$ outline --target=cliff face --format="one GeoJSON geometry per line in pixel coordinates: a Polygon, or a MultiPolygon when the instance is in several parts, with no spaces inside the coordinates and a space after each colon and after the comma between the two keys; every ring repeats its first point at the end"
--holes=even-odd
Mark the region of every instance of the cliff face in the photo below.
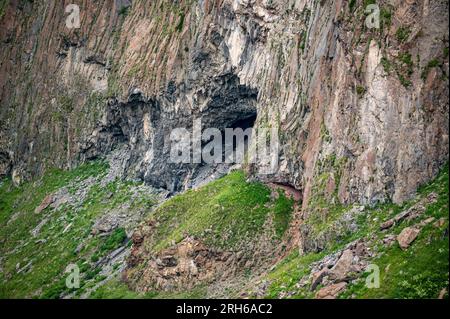
{"type": "Polygon", "coordinates": [[[145,293],[155,296],[182,292],[203,297],[335,297],[342,292],[347,297],[445,297],[448,275],[448,166],[415,196],[418,186],[430,182],[448,159],[449,79],[448,1],[428,0],[101,0],[52,1],[0,0],[0,274],[0,297],[102,297],[125,293],[137,298],[145,293]],[[197,118],[205,128],[277,128],[279,166],[268,175],[266,163],[222,164],[177,164],[170,161],[170,134],[176,127],[194,131],[197,118]],[[367,291],[362,284],[367,266],[376,262],[385,273],[383,289],[367,291]],[[67,264],[80,266],[82,289],[74,290],[65,285],[67,264]],[[66,7],[73,2],[80,7],[80,28],[68,28],[66,7]],[[378,4],[380,25],[374,27],[367,6],[378,4]]]}
{"type": "Polygon", "coordinates": [[[377,1],[381,11],[380,28],[367,28],[365,7],[374,1],[290,1],[246,1],[242,0],[200,1],[79,1],[81,20],[80,29],[68,29],[65,22],[68,14],[63,11],[70,1],[35,1],[7,1],[1,20],[0,87],[1,104],[0,123],[0,175],[11,174],[17,184],[51,166],[72,167],[85,160],[108,154],[114,149],[122,149],[122,174],[140,178],[153,185],[175,191],[195,185],[209,175],[222,175],[226,168],[168,164],[167,140],[172,127],[192,127],[193,118],[201,118],[205,127],[226,128],[239,121],[256,117],[255,127],[278,127],[280,134],[279,170],[275,174],[259,176],[262,180],[287,184],[303,192],[303,206],[307,207],[312,192],[323,172],[327,172],[326,193],[335,194],[338,202],[371,204],[391,199],[400,202],[411,196],[419,185],[431,179],[448,156],[448,1],[377,1]]]}

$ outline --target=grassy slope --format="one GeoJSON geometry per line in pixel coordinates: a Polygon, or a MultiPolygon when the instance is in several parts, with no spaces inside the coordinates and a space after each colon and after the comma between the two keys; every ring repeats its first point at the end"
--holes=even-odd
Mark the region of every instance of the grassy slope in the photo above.
{"type": "MultiPolygon", "coordinates": [[[[42,297],[57,297],[66,289],[64,285],[64,268],[71,262],[77,262],[83,273],[82,287],[77,294],[101,280],[91,263],[115,247],[124,238],[120,229],[107,238],[99,239],[94,236],[78,254],[73,253],[81,238],[86,238],[96,217],[112,207],[129,200],[127,183],[115,181],[103,188],[97,184],[93,186],[78,213],[74,213],[71,207],[66,207],[56,214],[49,208],[40,213],[50,216],[50,221],[43,227],[39,236],[31,239],[30,232],[43,218],[33,212],[45,196],[64,186],[71,185],[76,188],[76,183],[91,176],[103,176],[107,168],[103,163],[92,163],[70,172],[52,171],[42,179],[16,188],[12,187],[10,181],[3,181],[0,185],[0,247],[3,271],[0,281],[0,297],[32,297],[35,291],[42,297]],[[32,269],[29,273],[16,274],[16,264],[23,266],[32,260],[32,269]],[[61,233],[69,221],[73,224],[67,233],[61,233]],[[47,242],[39,245],[35,240],[46,237],[47,242]],[[21,212],[14,221],[8,223],[12,215],[21,212]],[[115,196],[109,198],[111,191],[115,196]]],[[[420,189],[416,198],[402,205],[385,204],[369,209],[358,218],[358,231],[344,236],[339,242],[328,246],[323,252],[299,256],[297,252],[293,252],[264,277],[270,282],[266,297],[275,298],[284,292],[291,292],[291,298],[310,298],[315,294],[305,289],[295,288],[298,281],[310,272],[310,264],[337,250],[355,239],[375,235],[379,240],[387,234],[379,231],[379,224],[406,209],[432,192],[438,193],[438,201],[428,206],[420,220],[431,216],[445,219],[445,226],[437,228],[431,224],[424,228],[417,239],[407,251],[402,251],[395,243],[391,248],[375,243],[373,249],[380,252],[379,257],[371,261],[379,266],[381,271],[381,287],[377,289],[367,289],[364,284],[364,277],[350,286],[340,297],[345,298],[419,298],[436,297],[440,290],[448,285],[448,237],[443,233],[448,227],[448,164],[433,182],[420,189]]],[[[226,249],[234,249],[244,242],[255,238],[269,217],[273,220],[273,240],[281,240],[290,220],[293,202],[281,195],[276,199],[270,198],[270,190],[261,183],[247,183],[243,172],[238,171],[196,190],[191,190],[170,199],[153,212],[150,218],[156,219],[160,225],[156,231],[153,249],[157,251],[167,247],[173,241],[181,241],[186,233],[200,237],[210,245],[226,249]]],[[[179,294],[151,292],[144,296],[132,292],[123,284],[115,279],[93,293],[92,298],[202,298],[205,294],[205,287],[199,287],[192,291],[179,294]]],[[[309,221],[313,227],[313,234],[325,231],[350,207],[331,207],[326,218],[314,217],[309,221]]],[[[404,228],[419,221],[408,222],[404,221],[388,232],[396,235],[404,228]]],[[[147,205],[150,199],[146,198],[141,202],[147,205]]]]}
{"type": "MultiPolygon", "coordinates": [[[[115,181],[102,188],[96,181],[84,201],[80,211],[75,212],[73,207],[64,207],[58,213],[49,208],[36,215],[34,210],[46,196],[63,187],[68,187],[73,192],[78,191],[79,183],[89,177],[98,177],[98,181],[106,174],[107,166],[101,163],[93,163],[69,172],[55,170],[48,173],[40,180],[25,184],[18,188],[13,187],[10,180],[3,181],[0,187],[0,224],[1,254],[6,256],[2,262],[3,275],[0,279],[0,296],[7,298],[34,297],[57,298],[64,292],[68,292],[65,286],[65,267],[71,263],[78,263],[82,273],[81,288],[75,292],[79,295],[87,288],[102,280],[98,275],[99,269],[93,267],[93,263],[117,246],[124,238],[123,230],[119,229],[106,238],[88,237],[94,220],[109,209],[130,200],[127,187],[132,183],[115,181]],[[36,238],[32,238],[31,232],[45,216],[49,216],[49,220],[36,238]],[[16,270],[16,264],[20,264],[19,269],[25,265],[32,260],[32,270],[19,275],[16,270]],[[79,253],[75,253],[76,246],[85,239],[85,246],[79,253]],[[16,212],[20,212],[14,221],[8,222],[16,212]],[[62,232],[69,223],[73,224],[66,233],[62,232]],[[41,238],[46,239],[46,243],[36,243],[41,238]]],[[[274,225],[273,234],[274,240],[280,240],[288,226],[293,206],[293,202],[280,193],[277,199],[271,199],[269,188],[259,183],[246,183],[244,172],[236,171],[197,190],[191,190],[169,200],[159,207],[151,216],[159,221],[154,249],[159,250],[168,246],[171,242],[183,239],[184,234],[197,235],[213,246],[232,249],[253,238],[261,229],[270,215],[274,225]]],[[[199,297],[205,294],[204,286],[183,294],[153,293],[141,296],[128,290],[126,286],[114,279],[104,287],[98,289],[92,298],[105,298],[120,297],[127,298],[150,297],[166,298],[183,297],[199,297]]],[[[138,204],[147,206],[152,203],[150,198],[141,198],[138,204]]]]}
{"type": "Polygon", "coordinates": [[[154,249],[157,251],[168,246],[172,240],[176,242],[181,241],[186,233],[202,238],[207,244],[220,248],[233,249],[244,241],[251,239],[260,232],[269,215],[273,216],[277,237],[281,238],[288,225],[287,221],[292,211],[293,202],[282,194],[275,200],[271,200],[269,188],[260,183],[246,183],[244,172],[236,171],[225,177],[215,181],[197,190],[190,190],[169,200],[156,210],[152,217],[160,223],[156,230],[154,249]]]}
{"type": "MultiPolygon", "coordinates": [[[[306,288],[300,289],[295,286],[303,276],[310,273],[309,262],[319,260],[325,255],[336,251],[355,239],[369,237],[375,235],[378,240],[372,249],[379,252],[379,257],[370,261],[380,267],[380,289],[368,289],[365,285],[365,277],[354,283],[339,297],[344,298],[436,298],[444,287],[448,287],[449,265],[448,216],[448,184],[449,180],[447,164],[435,180],[420,189],[416,198],[402,205],[386,204],[370,209],[358,219],[358,232],[348,234],[337,243],[333,243],[320,253],[312,253],[302,256],[295,252],[265,277],[270,283],[266,298],[277,298],[281,292],[292,292],[291,298],[311,298],[315,295],[306,288]],[[382,238],[388,233],[399,234],[403,228],[413,225],[431,216],[437,219],[444,218],[446,223],[441,227],[436,227],[432,224],[426,225],[408,250],[402,251],[396,242],[391,248],[379,243],[382,238]],[[438,194],[438,202],[427,205],[425,213],[418,219],[409,222],[403,221],[388,232],[380,232],[379,227],[381,223],[409,207],[432,192],[438,194]]],[[[320,221],[315,217],[311,218],[316,230],[323,230],[324,224],[330,227],[339,216],[338,212],[344,212],[346,207],[338,207],[338,209],[330,209],[333,214],[327,219],[320,221]]]]}
{"type": "MultiPolygon", "coordinates": [[[[71,263],[78,263],[82,274],[81,289],[75,291],[79,294],[102,279],[97,273],[101,270],[92,266],[95,261],[120,245],[124,239],[123,229],[118,229],[107,238],[89,237],[92,226],[96,218],[110,209],[130,199],[129,188],[130,182],[113,181],[104,187],[100,186],[98,180],[105,175],[108,167],[105,163],[96,162],[78,167],[72,171],[51,170],[41,179],[25,184],[18,188],[13,187],[10,180],[3,181],[0,185],[0,254],[3,259],[1,265],[3,269],[0,278],[0,297],[7,298],[39,297],[50,298],[58,298],[62,292],[69,292],[65,286],[65,268],[71,263]],[[81,188],[80,183],[90,177],[97,179],[78,209],[64,204],[59,212],[49,207],[39,214],[33,212],[46,196],[65,186],[73,193],[81,188]],[[33,238],[30,233],[46,216],[49,221],[44,224],[38,236],[33,238]],[[16,264],[21,268],[31,262],[31,270],[27,272],[17,273],[16,264]],[[84,247],[77,253],[76,248],[83,241],[84,247]],[[65,233],[64,228],[71,224],[65,233]],[[17,218],[10,222],[13,215],[17,218]],[[41,238],[44,242],[38,242],[41,238]]],[[[152,200],[146,197],[132,205],[148,205],[152,200]]]]}
{"type": "MultiPolygon", "coordinates": [[[[437,228],[430,224],[424,228],[418,238],[407,251],[402,251],[396,243],[391,248],[380,245],[376,248],[381,256],[371,261],[381,268],[381,285],[379,289],[367,289],[364,284],[364,276],[357,282],[351,285],[340,297],[345,298],[435,298],[441,289],[448,286],[448,258],[449,254],[448,237],[444,237],[444,231],[448,226],[448,164],[433,182],[420,189],[416,198],[402,205],[384,204],[368,210],[358,220],[358,231],[347,235],[338,242],[331,245],[319,253],[311,253],[301,256],[295,251],[281,262],[262,279],[270,282],[265,298],[278,298],[282,292],[293,292],[290,298],[314,298],[314,292],[296,287],[301,278],[310,273],[310,264],[339,249],[355,239],[375,234],[381,240],[386,234],[379,231],[379,224],[408,208],[422,198],[433,192],[438,193],[438,201],[428,206],[421,219],[432,216],[437,219],[444,217],[446,221],[443,227],[437,228]]],[[[159,242],[155,248],[165,247],[168,239],[179,240],[181,231],[200,233],[213,222],[217,222],[216,231],[212,232],[209,238],[211,243],[223,244],[221,232],[228,229],[229,218],[240,218],[233,227],[236,231],[231,238],[239,239],[240,229],[252,229],[261,224],[267,211],[259,209],[265,205],[260,206],[257,201],[249,201],[247,196],[260,199],[262,205],[268,201],[266,189],[260,185],[245,184],[242,173],[236,172],[230,176],[212,183],[198,191],[191,191],[176,197],[164,205],[154,215],[167,216],[167,225],[178,224],[173,228],[163,226],[158,232],[159,242]],[[217,208],[218,203],[225,204],[225,210],[232,210],[230,217],[223,216],[217,208]],[[258,213],[251,217],[244,212],[256,210],[258,213]]],[[[113,281],[99,289],[93,298],[202,298],[205,292],[201,289],[177,295],[152,293],[142,296],[129,291],[125,285],[117,281],[113,281]]],[[[311,223],[315,232],[319,233],[332,225],[349,207],[337,206],[328,208],[330,213],[326,218],[311,217],[311,223]]],[[[418,221],[404,222],[394,227],[391,232],[398,234],[405,227],[418,221]]],[[[281,197],[271,208],[283,206],[285,198],[281,197]]],[[[289,217],[282,218],[284,225],[289,217]]],[[[276,209],[271,212],[277,214],[276,209]]],[[[283,212],[279,216],[287,215],[283,212]]]]}
{"type": "MultiPolygon", "coordinates": [[[[190,190],[172,198],[159,207],[152,213],[151,218],[158,222],[152,248],[155,252],[168,247],[172,241],[178,242],[182,240],[186,234],[197,236],[207,244],[218,248],[234,250],[244,243],[255,239],[260,234],[264,224],[269,217],[273,219],[273,240],[280,241],[287,229],[293,208],[293,200],[287,198],[280,192],[276,199],[270,198],[271,190],[261,183],[248,183],[242,171],[235,171],[224,177],[196,190],[190,190]]],[[[203,298],[206,293],[205,287],[198,287],[191,291],[180,293],[151,292],[144,295],[139,295],[128,290],[126,286],[115,279],[97,290],[91,298],[203,298]]]]}
{"type": "MultiPolygon", "coordinates": [[[[446,223],[441,227],[436,227],[432,224],[426,225],[408,250],[404,251],[396,244],[389,248],[380,245],[378,248],[383,255],[371,261],[379,266],[381,271],[380,288],[376,289],[368,289],[362,281],[351,286],[341,297],[370,298],[437,298],[441,290],[449,286],[449,241],[448,237],[449,215],[449,186],[448,163],[437,178],[431,183],[420,189],[418,197],[422,198],[433,192],[438,194],[438,199],[436,203],[428,205],[426,210],[421,219],[432,217],[436,219],[444,218],[446,223]]],[[[393,234],[399,234],[403,228],[416,224],[416,221],[402,223],[394,228],[393,234]]],[[[368,231],[376,231],[373,226],[378,227],[378,222],[368,228],[368,231]]],[[[408,206],[412,203],[408,203],[404,206],[408,206]]]]}

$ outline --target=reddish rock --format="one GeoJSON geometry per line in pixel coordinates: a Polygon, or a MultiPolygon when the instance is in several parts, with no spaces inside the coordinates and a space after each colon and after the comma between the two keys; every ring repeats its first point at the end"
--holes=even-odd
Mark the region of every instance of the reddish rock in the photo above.
{"type": "Polygon", "coordinates": [[[336,183],[334,177],[335,176],[330,175],[327,182],[325,191],[328,198],[332,198],[330,197],[334,194],[336,187],[336,183]]]}
{"type": "Polygon", "coordinates": [[[134,232],[132,236],[132,241],[135,246],[139,246],[144,240],[144,235],[138,230],[134,232]]]}
{"type": "Polygon", "coordinates": [[[331,269],[330,273],[330,277],[333,281],[337,282],[345,280],[347,278],[347,274],[352,271],[353,256],[353,252],[349,249],[348,249],[344,251],[334,267],[331,269]]]}
{"type": "Polygon", "coordinates": [[[365,256],[367,253],[367,248],[365,244],[361,242],[359,244],[358,242],[354,250],[357,257],[358,256],[365,256]]]}
{"type": "Polygon", "coordinates": [[[401,233],[397,236],[397,240],[399,244],[402,249],[407,249],[410,245],[417,237],[420,232],[420,229],[412,227],[405,227],[407,228],[403,229],[401,233]]]}
{"type": "Polygon", "coordinates": [[[391,219],[386,221],[380,225],[380,230],[384,230],[389,228],[393,226],[395,222],[393,219],[391,219]]]}
{"type": "Polygon", "coordinates": [[[34,212],[37,214],[41,213],[44,209],[45,209],[53,202],[53,198],[52,195],[47,195],[41,203],[35,210],[34,212]]]}
{"type": "Polygon", "coordinates": [[[335,299],[339,293],[343,291],[346,287],[348,283],[342,282],[339,283],[331,285],[323,288],[318,291],[315,296],[318,299],[335,299]]]}
{"type": "Polygon", "coordinates": [[[319,284],[321,283],[323,278],[327,275],[328,275],[329,271],[327,268],[325,268],[312,274],[311,291],[314,291],[319,284]]]}

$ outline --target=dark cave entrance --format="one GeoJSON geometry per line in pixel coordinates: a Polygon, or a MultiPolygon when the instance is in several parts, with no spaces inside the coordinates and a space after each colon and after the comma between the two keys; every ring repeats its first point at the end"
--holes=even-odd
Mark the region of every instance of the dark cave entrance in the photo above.
{"type": "Polygon", "coordinates": [[[245,130],[248,128],[253,128],[254,124],[255,123],[257,118],[257,114],[255,110],[255,113],[245,118],[236,120],[231,126],[231,128],[240,128],[244,130],[245,130]]]}
{"type": "MultiPolygon", "coordinates": [[[[244,151],[244,156],[247,154],[253,133],[253,128],[257,118],[256,110],[250,114],[246,113],[243,117],[238,115],[234,117],[234,121],[229,121],[223,128],[223,122],[220,130],[221,138],[221,163],[229,166],[235,164],[242,164],[242,162],[234,162],[230,163],[225,160],[229,156],[236,156],[235,160],[238,160],[236,153],[240,150],[240,146],[244,151]]],[[[206,140],[202,140],[202,150],[215,139],[211,136],[206,140]]],[[[201,166],[211,166],[212,163],[205,162],[203,156],[202,157],[201,166]]],[[[214,155],[214,149],[207,153],[212,156],[214,155]]],[[[206,129],[210,127],[203,127],[202,132],[206,129]]]]}
{"type": "MultiPolygon", "coordinates": [[[[244,134],[243,139],[241,139],[237,136],[233,136],[232,141],[232,152],[236,152],[241,143],[243,143],[244,153],[247,154],[249,146],[253,133],[253,128],[257,118],[257,114],[256,112],[245,118],[239,119],[233,123],[229,128],[235,132],[239,132],[239,128],[245,133],[249,131],[252,133],[249,135],[244,134]]],[[[228,156],[225,154],[227,145],[231,142],[227,140],[226,132],[224,132],[222,136],[222,145],[224,152],[224,156],[228,156]]]]}

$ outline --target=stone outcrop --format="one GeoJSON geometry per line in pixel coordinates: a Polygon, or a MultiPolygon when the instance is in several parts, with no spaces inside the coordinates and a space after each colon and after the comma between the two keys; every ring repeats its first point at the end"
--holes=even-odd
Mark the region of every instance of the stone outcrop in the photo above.
{"type": "Polygon", "coordinates": [[[323,288],[318,291],[315,296],[318,299],[335,299],[338,294],[342,291],[344,290],[348,283],[342,282],[341,283],[333,284],[329,286],[323,288]]]}
{"type": "MultiPolygon", "coordinates": [[[[0,19],[0,177],[11,176],[15,185],[40,174],[50,167],[71,168],[85,161],[111,156],[116,159],[112,168],[117,177],[139,179],[169,195],[198,185],[226,174],[232,164],[177,164],[170,161],[170,133],[179,126],[193,132],[195,119],[201,119],[204,128],[277,128],[279,141],[277,170],[267,174],[267,163],[257,162],[244,166],[252,177],[284,188],[298,203],[295,225],[303,252],[323,250],[328,241],[343,237],[343,231],[356,231],[354,216],[364,213],[364,206],[389,201],[400,203],[414,195],[418,187],[433,178],[448,159],[449,110],[448,1],[377,0],[384,13],[378,29],[366,26],[365,1],[329,0],[216,0],[142,1],[116,0],[80,1],[80,28],[67,28],[66,2],[47,1],[9,1],[0,19]],[[331,204],[355,204],[356,210],[350,211],[317,238],[308,238],[312,231],[298,221],[310,213],[312,199],[319,193],[331,204]]],[[[225,252],[212,253],[202,243],[186,241],[165,251],[154,252],[141,274],[164,290],[188,285],[191,277],[214,278],[226,268],[225,252]],[[211,266],[197,257],[206,255],[217,263],[211,266]]],[[[363,263],[354,247],[334,257],[313,276],[313,290],[325,281],[328,285],[317,297],[333,297],[344,288],[352,271],[360,271],[363,263]]],[[[113,211],[95,224],[94,233],[108,232],[129,217],[119,218],[120,211],[113,211]]],[[[387,230],[395,224],[418,216],[425,210],[420,205],[384,223],[381,228],[387,230]]],[[[142,235],[137,230],[129,264],[143,262],[139,255],[150,252],[138,249],[142,235]]],[[[406,248],[417,235],[411,228],[399,241],[406,248]]],[[[53,203],[48,198],[37,209],[38,213],[53,203]]],[[[71,197],[62,193],[57,196],[59,205],[71,197]]]]}
{"type": "Polygon", "coordinates": [[[327,298],[334,298],[345,288],[347,284],[364,272],[368,264],[368,259],[375,256],[368,248],[364,239],[359,239],[349,244],[342,250],[327,256],[321,260],[312,264],[311,273],[300,280],[298,284],[300,288],[305,286],[310,285],[310,291],[316,291],[319,286],[323,286],[315,294],[316,298],[322,299],[327,298]]]}
{"type": "MultiPolygon", "coordinates": [[[[165,291],[171,291],[179,289],[191,289],[197,285],[210,283],[219,278],[223,280],[230,277],[236,269],[237,256],[232,252],[217,251],[209,248],[199,241],[188,237],[178,244],[163,250],[154,256],[147,263],[146,268],[139,279],[139,281],[134,288],[139,291],[147,292],[153,289],[165,291]]],[[[136,253],[136,247],[131,251],[131,256],[136,253]]],[[[136,243],[140,241],[135,237],[134,242],[136,243]]],[[[127,279],[128,274],[126,271],[124,277],[127,279]]]]}
{"type": "Polygon", "coordinates": [[[396,224],[398,224],[405,220],[411,221],[419,217],[424,213],[426,209],[426,205],[432,204],[436,202],[436,194],[431,192],[431,195],[423,199],[414,205],[407,209],[401,212],[392,218],[387,220],[380,225],[380,230],[385,230],[390,228],[396,224]]]}
{"type": "Polygon", "coordinates": [[[37,214],[41,213],[41,212],[53,203],[54,199],[52,195],[47,195],[43,200],[39,206],[37,207],[36,208],[34,212],[37,214]]]}
{"type": "Polygon", "coordinates": [[[414,193],[417,186],[431,179],[448,156],[448,56],[442,53],[448,45],[448,3],[436,1],[393,2],[379,1],[381,8],[390,10],[391,21],[383,21],[380,29],[364,28],[365,14],[360,0],[351,9],[346,1],[240,0],[210,1],[164,1],[140,2],[103,0],[95,3],[85,1],[81,6],[81,28],[67,29],[64,6],[51,2],[10,2],[1,20],[0,37],[2,45],[0,94],[2,103],[0,145],[0,174],[12,174],[18,183],[52,165],[71,167],[81,161],[105,155],[120,144],[129,147],[129,158],[124,163],[124,173],[172,191],[194,186],[206,175],[227,173],[225,168],[171,165],[167,160],[167,135],[171,128],[181,125],[188,128],[194,118],[201,118],[205,127],[224,127],[255,116],[255,127],[278,127],[280,131],[279,169],[273,174],[258,174],[263,167],[256,167],[255,174],[261,179],[290,185],[303,192],[303,206],[307,207],[321,162],[331,155],[346,159],[338,184],[331,178],[327,188],[337,190],[341,202],[373,203],[390,199],[399,203],[414,193]],[[407,36],[397,36],[402,29],[407,36]]]}
{"type": "Polygon", "coordinates": [[[401,248],[405,250],[409,247],[412,242],[416,239],[420,232],[420,228],[411,227],[407,227],[402,230],[400,234],[398,235],[397,240],[401,248]]]}

